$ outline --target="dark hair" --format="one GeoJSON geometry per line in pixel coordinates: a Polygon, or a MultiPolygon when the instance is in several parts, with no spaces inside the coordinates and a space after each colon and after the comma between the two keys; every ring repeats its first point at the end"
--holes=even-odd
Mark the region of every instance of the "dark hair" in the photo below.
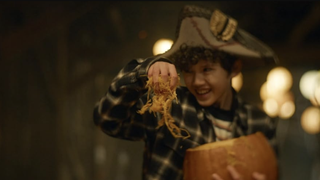
{"type": "Polygon", "coordinates": [[[179,51],[175,52],[174,54],[169,57],[174,63],[177,69],[184,71],[188,70],[191,66],[197,64],[199,60],[207,60],[213,62],[217,62],[221,64],[222,68],[224,68],[227,72],[231,73],[234,63],[237,59],[237,57],[233,56],[232,55],[225,52],[208,48],[203,47],[201,46],[193,47],[189,47],[185,44],[182,44],[179,51]]]}

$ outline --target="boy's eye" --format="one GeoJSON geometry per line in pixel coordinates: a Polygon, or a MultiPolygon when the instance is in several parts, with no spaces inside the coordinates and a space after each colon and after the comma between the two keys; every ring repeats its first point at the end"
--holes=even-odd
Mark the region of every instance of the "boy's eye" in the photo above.
{"type": "Polygon", "coordinates": [[[206,72],[213,70],[212,68],[204,68],[203,71],[206,72]]]}

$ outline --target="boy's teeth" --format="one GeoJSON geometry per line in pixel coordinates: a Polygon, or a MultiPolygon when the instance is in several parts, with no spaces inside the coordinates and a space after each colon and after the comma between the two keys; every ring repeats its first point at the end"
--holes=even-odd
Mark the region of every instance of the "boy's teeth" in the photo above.
{"type": "Polygon", "coordinates": [[[208,90],[198,90],[197,93],[200,94],[204,94],[210,91],[208,90]]]}

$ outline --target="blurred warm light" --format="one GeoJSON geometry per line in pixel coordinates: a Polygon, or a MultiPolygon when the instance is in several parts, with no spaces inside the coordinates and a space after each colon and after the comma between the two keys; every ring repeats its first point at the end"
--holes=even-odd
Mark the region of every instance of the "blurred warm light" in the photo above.
{"type": "Polygon", "coordinates": [[[274,93],[272,90],[271,92],[267,90],[267,82],[264,82],[260,88],[260,97],[262,101],[265,101],[266,99],[271,98],[275,99],[281,104],[285,102],[285,101],[292,100],[292,101],[294,100],[294,96],[292,92],[290,91],[279,91],[278,93],[274,93]]]}
{"type": "Polygon", "coordinates": [[[287,119],[291,117],[294,113],[295,112],[294,97],[292,92],[291,91],[283,92],[276,94],[268,94],[267,90],[266,89],[266,83],[265,83],[261,86],[260,93],[261,98],[264,102],[264,109],[267,114],[274,117],[274,116],[278,115],[279,117],[283,119],[287,119]],[[268,101],[268,102],[265,101],[269,100],[268,101]]]}
{"type": "Polygon", "coordinates": [[[279,106],[276,100],[272,98],[270,98],[266,99],[263,103],[263,109],[270,117],[274,117],[278,115],[279,107],[279,106]]]}
{"type": "Polygon", "coordinates": [[[316,106],[320,106],[320,86],[316,87],[314,91],[314,95],[312,96],[311,96],[310,100],[312,104],[312,105],[316,106]]]}
{"type": "Polygon", "coordinates": [[[158,39],[160,40],[156,41],[153,47],[153,54],[156,55],[161,54],[165,52],[170,49],[173,43],[173,41],[169,39],[158,39]]]}
{"type": "Polygon", "coordinates": [[[314,97],[315,90],[319,85],[320,87],[320,71],[312,70],[304,73],[301,78],[299,84],[300,91],[303,96],[307,99],[311,100],[312,97],[314,97]]]}
{"type": "Polygon", "coordinates": [[[292,92],[291,91],[287,91],[285,92],[284,92],[277,94],[274,96],[273,97],[277,100],[278,104],[282,105],[283,104],[286,102],[290,101],[294,101],[294,96],[292,92]]]}
{"type": "Polygon", "coordinates": [[[264,82],[260,88],[260,97],[263,102],[263,108],[266,113],[271,117],[278,116],[283,119],[288,119],[293,115],[295,111],[294,96],[290,89],[292,85],[293,81],[292,76],[289,70],[284,67],[278,67],[274,68],[268,73],[266,82],[264,82]]]}
{"type": "Polygon", "coordinates": [[[260,97],[262,101],[265,101],[269,96],[268,92],[267,91],[267,82],[264,82],[261,87],[260,90],[260,97]]]}
{"type": "Polygon", "coordinates": [[[307,133],[311,134],[315,134],[320,132],[320,109],[316,107],[312,106],[304,110],[301,117],[301,123],[302,127],[307,133]]]}
{"type": "Polygon", "coordinates": [[[292,85],[292,76],[290,72],[286,68],[282,67],[277,67],[275,68],[274,68],[268,73],[267,78],[267,89],[268,93],[272,94],[281,92],[286,91],[290,89],[292,85]]]}
{"type": "Polygon", "coordinates": [[[243,83],[243,76],[241,72],[239,74],[233,78],[232,79],[232,86],[238,93],[242,87],[243,83]]]}
{"type": "Polygon", "coordinates": [[[291,117],[294,114],[295,110],[295,105],[293,101],[290,100],[285,102],[281,105],[279,112],[279,117],[283,119],[287,119],[291,117]]]}

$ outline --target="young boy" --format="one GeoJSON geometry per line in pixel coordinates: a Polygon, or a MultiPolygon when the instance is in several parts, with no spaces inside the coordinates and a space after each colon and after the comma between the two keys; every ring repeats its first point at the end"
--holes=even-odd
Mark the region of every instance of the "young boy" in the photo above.
{"type": "MultiPolygon", "coordinates": [[[[144,59],[133,59],[125,66],[113,80],[106,94],[97,104],[94,110],[94,122],[104,132],[110,136],[135,141],[144,141],[145,145],[143,169],[143,180],[183,180],[182,168],[185,151],[189,148],[216,141],[224,140],[254,133],[261,130],[269,140],[271,145],[275,146],[275,122],[259,109],[242,101],[231,85],[231,79],[241,72],[242,67],[256,67],[277,61],[276,56],[267,46],[237,26],[237,21],[223,14],[220,10],[211,11],[200,7],[187,5],[182,9],[177,29],[177,39],[170,50],[160,55],[144,59]],[[171,89],[179,84],[179,70],[186,86],[178,86],[176,90],[177,100],[172,102],[170,113],[174,120],[174,124],[190,133],[190,138],[175,138],[165,125],[157,128],[161,115],[147,112],[141,114],[137,112],[148,102],[146,83],[148,79],[152,78],[156,91],[162,91],[159,87],[159,77],[166,82],[170,79],[171,89]]],[[[228,169],[235,180],[241,176],[231,165],[228,169]]],[[[253,174],[255,179],[266,179],[264,175],[257,172],[253,174]]],[[[217,180],[221,179],[218,172],[211,177],[217,180]]]]}

